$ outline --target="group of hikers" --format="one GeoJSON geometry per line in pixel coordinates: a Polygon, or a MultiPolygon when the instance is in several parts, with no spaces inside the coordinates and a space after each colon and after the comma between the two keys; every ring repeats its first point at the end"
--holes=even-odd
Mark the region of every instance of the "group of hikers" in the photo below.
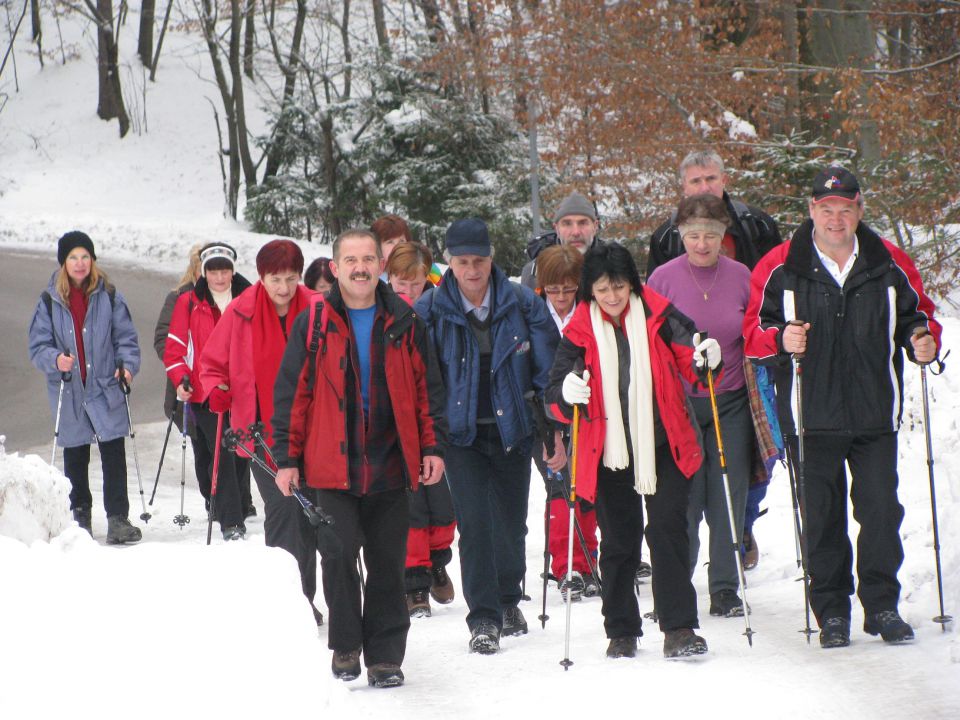
{"type": "MultiPolygon", "coordinates": [[[[532,459],[546,484],[547,576],[567,603],[599,595],[609,658],[634,658],[644,629],[634,584],[651,573],[654,610],[667,659],[705,654],[693,576],[700,554],[700,522],[706,520],[710,616],[744,616],[743,570],[755,567],[760,555],[753,527],[775,461],[785,454],[801,515],[804,574],[824,649],[849,645],[854,558],[847,528],[847,486],[860,529],[856,562],[865,632],[895,644],[913,639],[913,630],[899,615],[902,507],[897,496],[897,435],[902,413],[903,356],[922,366],[938,360],[941,329],[911,258],[864,223],[865,202],[857,177],[843,167],[825,166],[810,183],[809,217],[785,243],[771,216],[729,196],[723,160],[712,149],[690,153],[678,167],[682,201],[651,237],[645,283],[625,246],[600,240],[597,208],[585,195],[572,191],[554,210],[553,232],[534,239],[519,283],[498,268],[488,226],[479,218],[456,219],[445,231],[442,272],[402,218],[387,214],[367,229],[347,229],[308,269],[295,241],[274,239],[258,250],[253,284],[237,272],[237,252],[221,241],[193,248],[185,275],[163,304],[153,342],[167,372],[167,415],[190,435],[200,491],[226,542],[244,538],[253,505],[250,474],[263,501],[265,543],[293,554],[317,625],[325,623],[316,602],[318,553],[334,676],[349,681],[361,675],[361,654],[373,687],[399,686],[411,617],[430,616],[432,603],[452,603],[456,592],[447,571],[456,534],[470,653],[497,654],[502,638],[528,633],[522,610],[532,459]],[[320,511],[320,529],[303,507],[320,511]]],[[[108,544],[137,542],[142,531],[130,523],[124,439],[132,431],[124,396],[141,364],[137,334],[123,296],[97,265],[94,243],[75,230],[59,238],[57,269],[37,306],[29,332],[31,361],[45,375],[74,518],[91,535],[90,445],[100,447],[108,544]]]]}

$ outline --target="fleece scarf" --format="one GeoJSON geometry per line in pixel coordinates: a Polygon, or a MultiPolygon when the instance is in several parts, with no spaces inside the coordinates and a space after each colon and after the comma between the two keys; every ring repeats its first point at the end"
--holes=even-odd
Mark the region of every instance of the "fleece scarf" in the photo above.
{"type": "MultiPolygon", "coordinates": [[[[653,398],[652,379],[645,314],[642,302],[636,295],[630,294],[629,309],[621,318],[630,353],[630,364],[628,422],[630,430],[630,450],[632,448],[635,488],[639,494],[654,494],[657,487],[653,414],[653,398]]],[[[604,320],[598,304],[594,300],[589,308],[593,332],[596,339],[601,373],[603,402],[606,413],[606,432],[603,455],[603,466],[613,470],[626,469],[631,462],[623,423],[619,389],[620,367],[614,325],[604,320]]]]}

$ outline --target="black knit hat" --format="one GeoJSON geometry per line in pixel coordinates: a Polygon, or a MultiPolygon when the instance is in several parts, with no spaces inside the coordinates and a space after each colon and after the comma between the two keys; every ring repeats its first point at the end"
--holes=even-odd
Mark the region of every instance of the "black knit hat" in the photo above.
{"type": "Polygon", "coordinates": [[[81,247],[87,250],[93,260],[96,260],[96,256],[93,243],[88,235],[80,231],[70,231],[65,234],[59,239],[57,257],[59,265],[63,266],[70,252],[77,247],[81,247]]]}

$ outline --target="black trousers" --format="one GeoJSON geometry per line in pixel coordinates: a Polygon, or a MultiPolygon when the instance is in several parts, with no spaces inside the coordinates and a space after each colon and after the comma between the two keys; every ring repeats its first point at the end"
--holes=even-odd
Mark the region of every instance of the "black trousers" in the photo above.
{"type": "MultiPolygon", "coordinates": [[[[249,463],[264,505],[264,522],[265,544],[270,547],[281,547],[294,557],[298,565],[303,593],[312,604],[316,594],[317,584],[317,552],[316,543],[312,537],[314,532],[303,512],[299,503],[294,497],[286,497],[279,490],[273,478],[264,470],[254,463],[249,463]]],[[[258,448],[257,455],[263,460],[263,451],[258,448]]]]}
{"type": "MultiPolygon", "coordinates": [[[[222,528],[240,525],[243,521],[236,455],[221,447],[216,485],[215,499],[213,505],[218,520],[222,528]]],[[[218,415],[196,403],[191,403],[191,411],[195,422],[198,441],[204,444],[210,457],[210,477],[213,478],[213,462],[216,450],[218,415]]],[[[229,414],[224,414],[223,427],[224,433],[229,427],[229,414]]]]}
{"type": "Polygon", "coordinates": [[[900,591],[897,574],[904,557],[899,531],[904,512],[897,495],[897,437],[896,432],[862,436],[809,434],[805,436],[804,471],[806,526],[810,580],[811,606],[820,624],[830,617],[850,618],[854,586],[852,572],[853,551],[848,532],[846,496],[847,480],[844,463],[848,463],[851,473],[850,494],[854,518],[860,526],[857,544],[858,596],[866,614],[897,609],[900,591]]]}
{"type": "MultiPolygon", "coordinates": [[[[108,517],[117,516],[127,517],[129,513],[129,502],[127,492],[127,474],[124,437],[98,443],[103,479],[103,504],[108,517]]],[[[70,503],[71,510],[80,507],[92,507],[92,497],[89,484],[89,476],[90,444],[80,446],[64,448],[64,473],[71,482],[70,503]]]]}
{"type": "Polygon", "coordinates": [[[307,494],[312,496],[334,520],[334,529],[341,546],[338,553],[321,554],[323,590],[328,609],[328,646],[335,651],[349,651],[362,648],[367,667],[380,663],[402,664],[410,622],[405,599],[404,572],[409,515],[406,490],[393,490],[357,497],[344,491],[309,489],[307,494]],[[361,597],[361,583],[357,562],[362,547],[366,576],[361,597]]]}
{"type": "Polygon", "coordinates": [[[653,596],[661,631],[699,627],[695,591],[689,575],[689,541],[687,531],[687,508],[689,482],[674,463],[668,443],[656,447],[657,492],[645,497],[648,520],[645,531],[643,527],[643,510],[634,487],[633,468],[616,471],[600,466],[598,470],[596,510],[601,535],[599,564],[602,578],[602,609],[606,637],[642,636],[641,619],[634,589],[634,580],[640,557],[639,539],[645,532],[651,555],[653,596]]]}

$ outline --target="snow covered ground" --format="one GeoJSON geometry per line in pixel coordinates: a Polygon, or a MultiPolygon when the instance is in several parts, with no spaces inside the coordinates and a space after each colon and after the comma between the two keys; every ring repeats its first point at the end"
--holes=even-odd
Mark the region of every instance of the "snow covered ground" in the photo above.
{"type": "MultiPolygon", "coordinates": [[[[862,616],[855,609],[852,647],[828,652],[803,640],[803,593],[797,572],[786,478],[780,471],[765,503],[771,510],[757,525],[761,564],[748,575],[755,646],[747,647],[742,620],[709,618],[705,569],[695,575],[709,654],[699,661],[669,664],[661,657],[662,635],[649,622],[636,660],[607,661],[598,599],[573,605],[570,671],[564,672],[564,608],[554,587],[549,591],[547,628],[538,625],[542,551],[543,484],[532,482],[527,588],[534,600],[521,606],[532,628],[527,636],[504,639],[502,654],[487,658],[468,654],[463,599],[413,622],[404,669],[408,684],[392,692],[369,689],[363,679],[347,684],[331,680],[325,627],[318,635],[300,592],[295,564],[284,552],[263,547],[261,515],[243,543],[205,545],[202,501],[190,474],[189,447],[185,512],[193,521],[181,530],[171,520],[180,510],[180,444],[172,438],[154,505],[143,543],[132,547],[105,547],[105,518],[94,512],[94,541],[69,521],[64,478],[48,467],[49,447],[44,436],[28,454],[0,458],[0,718],[144,718],[253,716],[366,718],[602,716],[611,712],[719,718],[960,718],[960,645],[953,627],[945,634],[929,619],[938,613],[918,370],[909,365],[906,394],[910,414],[900,436],[901,499],[905,506],[902,614],[916,629],[917,641],[909,646],[890,647],[860,631],[862,616]]],[[[222,194],[208,96],[218,102],[197,37],[168,34],[157,84],[148,86],[148,132],[118,141],[116,125],[95,118],[95,69],[77,23],[64,23],[64,33],[84,47],[84,57],[39,71],[18,42],[21,94],[3,85],[10,98],[0,114],[0,246],[51,253],[57,236],[74,227],[90,232],[101,254],[178,274],[190,243],[221,238],[236,244],[251,276],[255,251],[265,239],[221,218],[222,194]]],[[[960,617],[960,389],[955,368],[930,382],[946,609],[960,617]]],[[[136,428],[144,483],[149,497],[166,426],[155,423],[136,428]]],[[[945,346],[957,347],[960,319],[945,318],[945,346]]],[[[130,452],[131,518],[142,512],[130,452]]],[[[96,509],[100,507],[96,452],[90,469],[96,509]]],[[[641,588],[641,610],[652,609],[649,585],[641,588]]],[[[136,68],[128,35],[124,63],[136,68]]],[[[330,249],[304,245],[308,259],[330,249]]],[[[449,568],[459,589],[457,560],[449,568]]],[[[1,417],[0,432],[15,418],[1,417]]]]}

